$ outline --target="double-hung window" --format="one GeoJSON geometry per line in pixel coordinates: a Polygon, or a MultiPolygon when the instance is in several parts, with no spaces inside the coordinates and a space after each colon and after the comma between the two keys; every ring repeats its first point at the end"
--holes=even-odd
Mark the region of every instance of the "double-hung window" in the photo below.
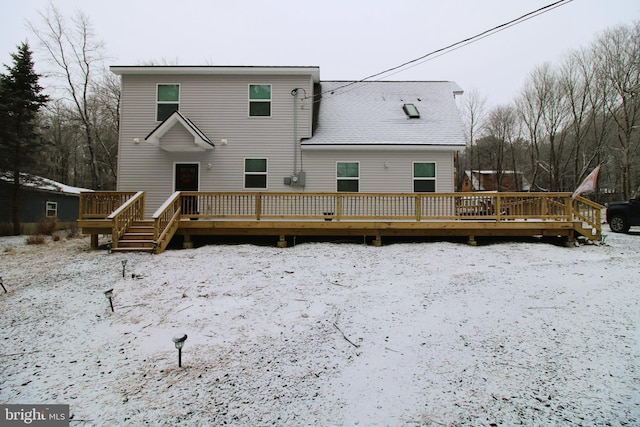
{"type": "Polygon", "coordinates": [[[173,112],[179,110],[179,106],[180,84],[157,84],[157,102],[156,121],[163,121],[169,117],[173,112]]]}
{"type": "Polygon", "coordinates": [[[413,184],[414,192],[436,192],[436,166],[434,162],[413,162],[413,184]]]}
{"type": "Polygon", "coordinates": [[[263,158],[246,158],[244,161],[245,164],[244,169],[244,189],[267,189],[267,159],[263,158]]]}
{"type": "Polygon", "coordinates": [[[271,90],[272,88],[270,84],[249,84],[249,117],[271,117],[271,90]]]}
{"type": "Polygon", "coordinates": [[[337,192],[359,192],[359,162],[337,162],[336,170],[337,184],[337,192]]]}
{"type": "Polygon", "coordinates": [[[57,218],[57,202],[53,202],[47,201],[45,207],[45,212],[46,218],[57,218]]]}

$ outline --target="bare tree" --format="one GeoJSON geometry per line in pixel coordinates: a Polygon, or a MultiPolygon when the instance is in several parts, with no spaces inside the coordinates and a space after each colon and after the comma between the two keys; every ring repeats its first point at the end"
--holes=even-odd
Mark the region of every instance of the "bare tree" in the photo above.
{"type": "Polygon", "coordinates": [[[534,148],[532,160],[534,172],[534,183],[539,167],[547,172],[548,178],[546,185],[549,190],[555,191],[563,190],[562,179],[566,166],[563,161],[566,149],[565,145],[567,121],[568,117],[565,93],[560,89],[560,80],[555,70],[547,63],[535,69],[531,74],[519,101],[523,121],[528,130],[534,148]],[[544,153],[540,150],[544,143],[544,153]],[[547,154],[543,160],[542,154],[547,154]]]}
{"type": "Polygon", "coordinates": [[[480,168],[480,156],[478,148],[474,149],[474,145],[481,129],[483,128],[487,113],[486,107],[487,105],[487,98],[481,94],[477,89],[472,89],[469,93],[464,96],[461,105],[462,120],[466,129],[467,147],[465,159],[465,163],[459,171],[458,176],[460,183],[467,168],[473,173],[474,167],[474,153],[476,157],[475,164],[476,168],[480,168]]]}
{"type": "Polygon", "coordinates": [[[95,134],[97,146],[99,165],[103,181],[103,189],[115,189],[117,174],[118,130],[120,114],[120,103],[121,89],[119,77],[107,71],[102,78],[94,84],[93,95],[90,102],[93,121],[95,124],[95,134]]]}
{"type": "Polygon", "coordinates": [[[487,137],[492,143],[492,157],[493,162],[492,167],[496,174],[497,188],[499,189],[503,188],[503,177],[506,170],[511,169],[514,174],[514,180],[517,171],[515,149],[514,143],[519,139],[519,129],[516,109],[511,105],[502,105],[496,107],[491,110],[486,121],[485,127],[487,137]]]}
{"type": "Polygon", "coordinates": [[[72,124],[72,119],[75,114],[62,102],[58,100],[53,100],[47,107],[41,116],[43,125],[42,138],[45,143],[43,155],[40,159],[40,164],[38,169],[38,173],[44,176],[50,177],[60,182],[68,183],[75,186],[78,182],[73,173],[75,167],[74,162],[74,151],[77,145],[77,127],[72,124]]]}
{"type": "Polygon", "coordinates": [[[536,86],[531,78],[526,83],[516,101],[517,108],[522,122],[527,134],[530,145],[529,154],[529,163],[532,188],[539,188],[538,183],[538,178],[542,164],[541,154],[540,153],[543,140],[543,127],[542,123],[543,119],[543,106],[545,102],[546,95],[544,89],[536,86]]]}
{"type": "Polygon", "coordinates": [[[591,109],[590,98],[593,73],[591,68],[585,66],[585,51],[576,51],[569,55],[560,66],[559,89],[564,93],[569,123],[565,131],[568,135],[569,155],[566,160],[571,163],[572,174],[572,182],[567,184],[572,188],[576,187],[583,173],[598,155],[597,151],[589,152],[585,146],[589,132],[591,109]]]}
{"type": "Polygon", "coordinates": [[[640,22],[636,22],[630,26],[620,26],[605,32],[598,40],[594,49],[594,61],[599,78],[607,89],[604,106],[615,124],[617,143],[616,149],[622,173],[621,178],[622,193],[624,198],[629,198],[632,191],[632,168],[636,162],[640,143],[639,132],[640,118],[640,22]]]}
{"type": "Polygon", "coordinates": [[[76,14],[69,26],[59,11],[54,5],[50,4],[45,13],[41,13],[42,27],[29,23],[30,29],[36,36],[42,49],[55,67],[53,75],[60,78],[65,82],[64,89],[69,101],[75,108],[83,130],[89,155],[93,188],[100,189],[102,185],[96,147],[94,118],[90,111],[91,84],[103,61],[103,44],[95,38],[88,17],[81,12],[76,14]]]}

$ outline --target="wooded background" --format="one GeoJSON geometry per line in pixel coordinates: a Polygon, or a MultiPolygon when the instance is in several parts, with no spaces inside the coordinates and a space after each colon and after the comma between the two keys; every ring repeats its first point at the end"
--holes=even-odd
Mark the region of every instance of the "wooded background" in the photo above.
{"type": "MultiPolygon", "coordinates": [[[[490,106],[486,95],[474,89],[468,90],[459,101],[460,113],[466,129],[467,147],[457,161],[457,177],[460,184],[466,170],[493,170],[499,181],[504,171],[521,172],[531,185],[531,191],[573,191],[598,164],[602,164],[598,194],[586,195],[599,202],[628,199],[640,184],[640,163],[638,153],[640,142],[640,22],[609,29],[586,46],[569,53],[558,63],[544,63],[531,71],[519,93],[514,93],[512,102],[502,105],[490,106]]],[[[67,20],[52,5],[37,21],[29,24],[35,38],[34,51],[48,66],[44,89],[50,99],[39,111],[35,121],[38,153],[20,165],[21,171],[40,175],[74,186],[113,191],[116,184],[120,86],[118,77],[109,72],[102,42],[92,29],[90,20],[80,12],[67,20]]],[[[1,150],[12,150],[11,144],[2,143],[1,150]]],[[[5,160],[4,169],[11,169],[5,160]]]]}

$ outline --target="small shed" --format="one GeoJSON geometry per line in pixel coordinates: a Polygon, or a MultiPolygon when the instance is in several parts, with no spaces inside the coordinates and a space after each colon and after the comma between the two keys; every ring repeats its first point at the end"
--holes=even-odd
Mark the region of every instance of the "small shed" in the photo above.
{"type": "MultiPolygon", "coordinates": [[[[92,191],[87,189],[69,186],[50,179],[30,174],[22,173],[20,177],[21,184],[19,214],[23,234],[32,234],[37,228],[38,224],[44,221],[55,221],[57,229],[71,228],[75,226],[79,212],[79,192],[92,191]]],[[[0,172],[0,221],[3,225],[3,229],[12,227],[12,214],[14,186],[12,173],[8,172],[0,172]]]]}

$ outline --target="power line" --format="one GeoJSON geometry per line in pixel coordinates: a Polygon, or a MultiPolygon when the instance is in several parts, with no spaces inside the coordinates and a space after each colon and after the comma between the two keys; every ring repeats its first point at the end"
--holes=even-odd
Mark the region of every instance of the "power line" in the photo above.
{"type": "MultiPolygon", "coordinates": [[[[350,82],[341,86],[331,89],[332,93],[367,81],[385,75],[393,75],[436,58],[502,31],[557,8],[573,1],[574,0],[559,0],[504,23],[462,40],[441,48],[437,49],[419,57],[401,64],[371,75],[359,80],[350,82]]],[[[305,99],[320,96],[328,92],[323,92],[306,97],[305,99]]]]}

